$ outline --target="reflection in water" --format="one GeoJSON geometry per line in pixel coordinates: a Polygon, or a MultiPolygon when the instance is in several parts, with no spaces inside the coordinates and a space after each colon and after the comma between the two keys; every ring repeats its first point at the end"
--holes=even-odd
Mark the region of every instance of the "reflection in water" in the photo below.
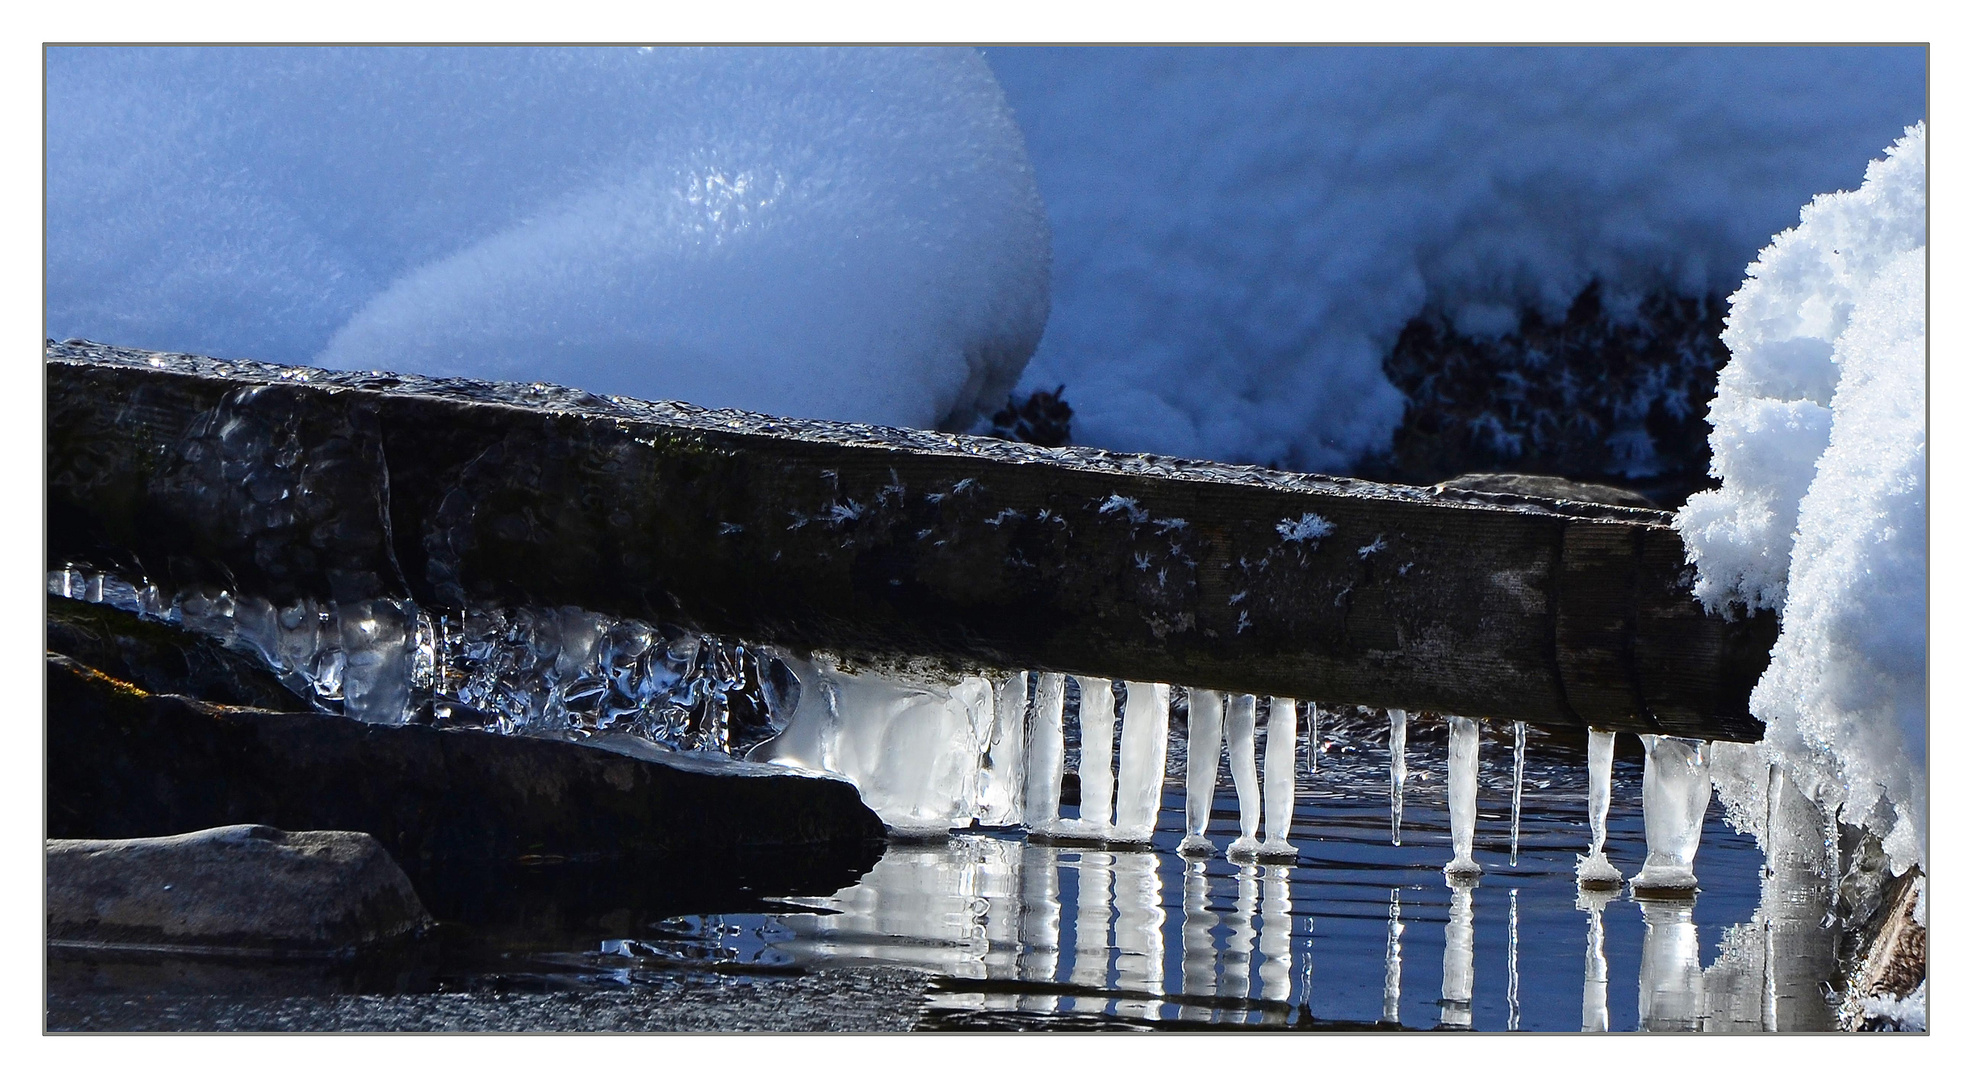
{"type": "Polygon", "coordinates": [[[1269,866],[1263,870],[1259,949],[1264,958],[1260,968],[1260,998],[1271,1001],[1286,1002],[1291,999],[1292,951],[1291,892],[1287,866],[1269,866]]]}
{"type": "Polygon", "coordinates": [[[1401,938],[1404,928],[1401,918],[1400,889],[1390,889],[1388,926],[1386,939],[1382,1020],[1390,1024],[1400,1024],[1402,960],[1401,955],[1401,938]]]}
{"type": "Polygon", "coordinates": [[[1703,1003],[1703,981],[1692,901],[1685,899],[1639,900],[1646,928],[1639,979],[1639,1029],[1651,1031],[1698,1030],[1703,1003]]]}
{"type": "Polygon", "coordinates": [[[1473,965],[1473,886],[1457,876],[1447,874],[1447,883],[1452,891],[1445,939],[1439,1027],[1468,1028],[1472,1027],[1473,965]]]}
{"type": "Polygon", "coordinates": [[[1576,907],[1588,913],[1586,958],[1584,968],[1581,1030],[1585,1032],[1604,1032],[1609,1030],[1608,992],[1608,967],[1605,948],[1604,909],[1616,894],[1607,890],[1583,889],[1577,892],[1576,907]]]}
{"type": "Polygon", "coordinates": [[[1510,889],[1508,933],[1507,1027],[1508,1031],[1518,1031],[1520,1024],[1518,953],[1519,933],[1518,888],[1510,889]]]}
{"type": "MultiPolygon", "coordinates": [[[[1180,992],[1189,997],[1212,997],[1217,991],[1217,950],[1212,934],[1220,921],[1210,907],[1210,886],[1204,861],[1187,858],[1185,866],[1182,979],[1180,992]]],[[[1188,1004],[1180,1011],[1180,1018],[1200,1022],[1214,1019],[1214,1010],[1202,1005],[1188,1004]]]]}
{"type": "Polygon", "coordinates": [[[1251,978],[1252,956],[1255,938],[1254,919],[1259,893],[1258,879],[1259,869],[1251,864],[1237,867],[1237,894],[1234,908],[1225,921],[1228,929],[1220,985],[1220,996],[1235,998],[1251,997],[1251,978]]]}
{"type": "MultiPolygon", "coordinates": [[[[1078,900],[1075,922],[1075,955],[1069,983],[1080,988],[1109,986],[1110,922],[1112,912],[1111,875],[1112,855],[1093,851],[1080,853],[1076,872],[1078,900]]],[[[1077,998],[1076,1007],[1078,1011],[1101,1011],[1106,998],[1077,998]]]]}
{"type": "Polygon", "coordinates": [[[1159,1014],[1159,1003],[1153,999],[1164,994],[1164,942],[1162,929],[1164,922],[1157,853],[1125,852],[1114,854],[1116,989],[1143,992],[1152,1000],[1118,1002],[1117,1013],[1155,1019],[1159,1014]]]}
{"type": "MultiPolygon", "coordinates": [[[[1020,920],[1018,975],[1022,981],[1032,983],[1054,983],[1058,977],[1060,957],[1061,912],[1058,862],[1053,849],[1037,845],[1023,845],[1020,853],[1022,910],[1020,920]]],[[[1026,996],[1018,1006],[1031,1012],[1053,1012],[1059,1005],[1059,996],[1026,996]]]]}

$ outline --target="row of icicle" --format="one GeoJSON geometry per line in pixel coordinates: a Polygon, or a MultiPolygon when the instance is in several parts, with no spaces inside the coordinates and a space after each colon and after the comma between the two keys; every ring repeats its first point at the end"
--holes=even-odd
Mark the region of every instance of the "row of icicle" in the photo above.
{"type": "MultiPolygon", "coordinates": [[[[1155,831],[1167,750],[1171,688],[1163,683],[1127,682],[1117,767],[1112,774],[1108,749],[1116,744],[1114,691],[1108,679],[1074,676],[1081,694],[1080,817],[1062,818],[1059,805],[1065,753],[1065,676],[1046,672],[1036,681],[1031,736],[1026,742],[1024,814],[1030,834],[1147,843],[1155,831]]],[[[1259,708],[1256,696],[1195,689],[1189,692],[1185,816],[1186,835],[1178,850],[1185,855],[1209,855],[1216,847],[1207,835],[1221,747],[1227,752],[1239,809],[1239,835],[1226,848],[1233,861],[1293,861],[1299,852],[1289,838],[1295,800],[1294,771],[1297,754],[1297,701],[1274,696],[1267,714],[1263,764],[1258,749],[1259,708]]],[[[1710,796],[1708,748],[1704,742],[1644,734],[1645,757],[1643,809],[1648,855],[1632,884],[1643,889],[1686,890],[1696,886],[1692,865],[1710,796]]],[[[1477,811],[1479,726],[1473,718],[1449,715],[1448,790],[1453,856],[1443,869],[1451,876],[1477,876],[1482,869],[1473,856],[1477,811]]],[[[1588,740],[1590,849],[1578,859],[1577,878],[1586,887],[1620,887],[1624,878],[1604,854],[1614,749],[1614,733],[1591,729],[1588,740]]],[[[1408,713],[1392,708],[1389,714],[1391,843],[1401,844],[1408,713]]],[[[1513,724],[1512,860],[1516,865],[1526,742],[1525,723],[1513,724]]],[[[1000,696],[999,708],[1024,712],[1023,693],[1000,696]]],[[[1002,689],[1026,686],[1023,675],[1002,684],[1002,689]]],[[[1319,737],[1309,731],[1310,760],[1319,737]]]]}

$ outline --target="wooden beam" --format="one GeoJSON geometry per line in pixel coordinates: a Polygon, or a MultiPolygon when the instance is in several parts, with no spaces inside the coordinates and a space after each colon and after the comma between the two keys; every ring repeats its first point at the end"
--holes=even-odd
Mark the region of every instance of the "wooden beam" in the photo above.
{"type": "Polygon", "coordinates": [[[1510,496],[1449,492],[1084,448],[1046,449],[988,438],[781,418],[588,394],[558,387],[329,371],[140,352],[80,342],[47,345],[49,560],[117,566],[165,585],[229,582],[271,600],[406,597],[429,606],[575,605],[615,616],[668,621],[773,644],[877,657],[917,656],[1008,669],[1031,668],[1535,722],[1740,741],[1762,734],[1746,705],[1777,632],[1771,615],[1732,621],[1706,615],[1692,598],[1681,542],[1663,512],[1510,496]]]}

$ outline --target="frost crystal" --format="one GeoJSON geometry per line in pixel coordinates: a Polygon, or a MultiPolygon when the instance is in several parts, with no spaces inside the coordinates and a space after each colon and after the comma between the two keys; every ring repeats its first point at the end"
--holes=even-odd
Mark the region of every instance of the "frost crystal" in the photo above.
{"type": "Polygon", "coordinates": [[[1334,524],[1314,513],[1310,512],[1302,515],[1299,520],[1285,519],[1276,524],[1276,530],[1287,542],[1301,542],[1316,541],[1330,534],[1334,528],[1334,524]]]}

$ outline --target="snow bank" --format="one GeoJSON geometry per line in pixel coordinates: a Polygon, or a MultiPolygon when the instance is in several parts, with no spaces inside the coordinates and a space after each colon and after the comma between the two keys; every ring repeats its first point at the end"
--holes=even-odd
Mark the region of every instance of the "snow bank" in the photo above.
{"type": "Polygon", "coordinates": [[[1054,232],[1053,319],[1022,387],[1068,386],[1077,441],[1116,448],[1337,470],[1387,446],[1404,404],[1379,366],[1406,322],[1432,304],[1451,313],[1464,333],[1509,331],[1523,306],[1537,306],[1554,318],[1596,276],[1617,309],[1656,287],[1728,293],[1758,249],[1814,193],[1856,183],[1856,166],[1925,112],[1924,63],[1920,48],[1606,49],[995,49],[988,55],[1025,132],[1054,232]]]}
{"type": "Polygon", "coordinates": [[[60,49],[48,55],[48,334],[268,361],[568,383],[591,390],[787,414],[930,427],[1001,405],[1047,320],[1048,231],[1021,138],[992,74],[976,51],[900,49],[60,49]]]}
{"type": "Polygon", "coordinates": [[[1748,823],[1757,823],[1769,760],[1824,807],[1881,835],[1895,873],[1924,862],[1927,831],[1926,769],[1927,517],[1925,398],[1926,156],[1924,127],[1919,123],[1867,169],[1866,180],[1856,191],[1817,196],[1801,211],[1800,222],[1761,253],[1732,302],[1725,340],[1734,357],[1722,371],[1712,413],[1713,470],[1723,487],[1693,496],[1677,519],[1698,574],[1697,593],[1710,609],[1774,607],[1783,626],[1770,667],[1752,695],[1752,711],[1769,725],[1759,752],[1721,755],[1720,791],[1748,823]]]}

